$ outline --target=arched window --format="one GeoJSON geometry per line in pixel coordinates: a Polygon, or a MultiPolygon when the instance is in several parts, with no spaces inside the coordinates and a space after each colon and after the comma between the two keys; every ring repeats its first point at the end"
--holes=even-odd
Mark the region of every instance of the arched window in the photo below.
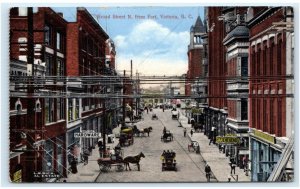
{"type": "Polygon", "coordinates": [[[17,110],[17,114],[21,114],[22,110],[22,104],[20,100],[20,99],[19,97],[15,104],[15,110],[17,110]]]}

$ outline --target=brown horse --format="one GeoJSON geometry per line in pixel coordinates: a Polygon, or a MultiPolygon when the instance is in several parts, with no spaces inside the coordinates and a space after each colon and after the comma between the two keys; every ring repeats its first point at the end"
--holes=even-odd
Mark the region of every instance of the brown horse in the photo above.
{"type": "Polygon", "coordinates": [[[149,128],[144,128],[143,131],[143,133],[147,133],[149,137],[149,133],[152,131],[152,127],[147,127],[149,128]]]}
{"type": "Polygon", "coordinates": [[[139,164],[141,157],[145,158],[145,155],[141,152],[139,152],[141,153],[136,156],[128,156],[123,159],[123,161],[125,165],[126,170],[127,172],[127,167],[128,165],[130,172],[131,170],[131,169],[129,165],[129,163],[136,164],[138,167],[138,171],[140,171],[140,164],[139,164]]]}

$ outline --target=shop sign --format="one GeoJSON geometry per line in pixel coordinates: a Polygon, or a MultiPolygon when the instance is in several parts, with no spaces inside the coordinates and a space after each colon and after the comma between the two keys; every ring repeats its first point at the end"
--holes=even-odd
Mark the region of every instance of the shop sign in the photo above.
{"type": "Polygon", "coordinates": [[[16,171],[13,175],[13,180],[11,181],[16,182],[22,182],[22,170],[20,170],[16,171]]]}
{"type": "Polygon", "coordinates": [[[255,136],[259,138],[269,142],[273,144],[275,144],[275,137],[274,137],[270,135],[254,129],[253,131],[254,135],[255,136]]]}
{"type": "Polygon", "coordinates": [[[86,130],[84,131],[83,131],[79,133],[74,133],[74,137],[77,138],[99,138],[101,137],[101,133],[98,133],[92,130],[86,130]]]}
{"type": "Polygon", "coordinates": [[[60,178],[61,176],[60,174],[52,172],[34,172],[33,174],[34,178],[60,178]]]}
{"type": "Polygon", "coordinates": [[[216,139],[216,143],[219,144],[238,144],[240,143],[240,139],[236,137],[231,136],[227,136],[223,137],[217,136],[216,139]]]}

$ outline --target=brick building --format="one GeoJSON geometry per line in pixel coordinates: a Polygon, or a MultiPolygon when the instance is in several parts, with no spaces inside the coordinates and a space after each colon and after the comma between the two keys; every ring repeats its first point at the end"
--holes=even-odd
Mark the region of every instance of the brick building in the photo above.
{"type": "Polygon", "coordinates": [[[226,81],[225,76],[227,72],[227,68],[225,56],[226,52],[223,44],[223,40],[225,36],[225,25],[223,20],[219,20],[218,17],[222,15],[223,7],[206,7],[205,12],[207,32],[207,48],[208,56],[207,54],[208,62],[208,90],[207,95],[208,107],[204,109],[205,118],[205,134],[210,138],[211,138],[224,133],[226,117],[227,117],[227,100],[226,81]],[[216,130],[212,133],[211,131],[213,126],[216,130]]]}
{"type": "Polygon", "coordinates": [[[227,134],[232,134],[241,138],[241,143],[234,145],[226,145],[224,150],[234,158],[238,165],[242,165],[243,156],[249,157],[248,130],[249,130],[248,125],[248,58],[249,36],[249,30],[246,25],[247,7],[225,7],[222,12],[225,24],[226,31],[226,35],[223,41],[223,43],[226,49],[226,61],[227,69],[226,75],[227,80],[226,82],[228,114],[227,119],[227,125],[223,128],[219,134],[219,136],[224,136],[227,134]]]}
{"type": "MultiPolygon", "coordinates": [[[[65,147],[65,133],[66,129],[65,125],[65,99],[58,96],[57,98],[50,97],[42,98],[27,98],[26,84],[21,88],[11,91],[10,106],[11,115],[10,118],[10,135],[16,135],[19,142],[20,138],[24,138],[26,146],[22,150],[18,149],[13,138],[10,139],[11,144],[10,149],[11,153],[10,162],[10,169],[11,179],[15,182],[14,173],[15,169],[14,166],[22,167],[21,174],[19,174],[20,180],[25,182],[40,181],[45,181],[50,179],[33,178],[33,173],[39,171],[54,172],[62,177],[66,175],[66,170],[63,168],[66,166],[65,147]],[[35,107],[33,111],[28,109],[27,105],[35,101],[35,107]],[[20,114],[14,115],[15,108],[16,106],[20,114]]],[[[33,39],[34,55],[33,59],[34,65],[34,70],[28,69],[29,59],[28,55],[32,50],[29,45],[28,28],[28,8],[12,8],[10,11],[10,53],[11,65],[22,64],[18,68],[24,71],[19,70],[17,74],[24,74],[21,76],[31,76],[33,71],[35,76],[39,75],[39,81],[35,81],[42,85],[43,91],[39,87],[33,90],[38,93],[51,93],[51,91],[64,91],[63,83],[55,80],[43,81],[43,78],[54,77],[52,76],[60,77],[65,75],[65,59],[66,45],[65,40],[67,23],[61,16],[49,8],[38,8],[37,12],[33,14],[33,39]],[[45,69],[44,73],[41,69],[45,69]]]]}
{"type": "MultiPolygon", "coordinates": [[[[68,91],[77,94],[82,93],[85,95],[77,95],[81,97],[73,97],[67,99],[67,110],[68,114],[67,119],[67,139],[68,163],[70,163],[74,156],[79,162],[81,159],[80,154],[85,149],[91,149],[97,144],[98,140],[97,138],[75,138],[74,135],[76,133],[93,131],[97,133],[105,133],[103,125],[107,125],[107,119],[104,118],[104,113],[107,109],[105,100],[93,96],[93,94],[105,94],[109,91],[111,86],[105,81],[102,79],[101,75],[109,75],[105,64],[106,56],[105,52],[106,46],[106,41],[110,38],[103,29],[85,8],[77,8],[76,21],[68,23],[67,28],[67,47],[70,47],[67,51],[66,74],[67,72],[67,85],[68,91]],[[99,81],[100,85],[88,82],[92,76],[99,81]],[[72,78],[81,78],[76,80],[72,78]]],[[[106,116],[110,117],[110,112],[106,116]]]]}
{"type": "MultiPolygon", "coordinates": [[[[261,10],[257,16],[253,16],[253,12],[258,11],[253,8],[249,8],[249,15],[250,19],[248,25],[250,31],[249,37],[250,41],[249,54],[249,71],[250,75],[249,88],[249,117],[250,115],[249,124],[251,128],[250,142],[252,181],[266,181],[272,170],[279,159],[285,145],[290,141],[293,136],[294,127],[293,98],[289,95],[294,94],[293,79],[289,79],[285,76],[293,76],[293,45],[294,37],[293,30],[280,30],[276,29],[276,23],[280,23],[284,27],[288,27],[287,23],[293,21],[293,9],[289,7],[271,7],[261,10]]],[[[292,167],[291,164],[287,165],[292,167]]]]}
{"type": "Polygon", "coordinates": [[[203,47],[203,41],[202,37],[206,32],[201,19],[199,15],[194,25],[190,27],[190,43],[188,46],[188,53],[187,51],[188,59],[188,69],[186,77],[187,81],[186,82],[185,91],[185,95],[189,96],[199,91],[200,89],[196,90],[196,87],[192,88],[193,84],[195,83],[196,79],[202,76],[203,75],[202,70],[203,47]]]}

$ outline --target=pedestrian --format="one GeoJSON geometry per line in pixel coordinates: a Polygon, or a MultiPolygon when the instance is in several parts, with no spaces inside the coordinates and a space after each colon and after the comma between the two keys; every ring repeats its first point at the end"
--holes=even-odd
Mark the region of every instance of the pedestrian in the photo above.
{"type": "Polygon", "coordinates": [[[205,168],[205,169],[207,181],[210,182],[211,169],[209,165],[208,164],[207,162],[205,168]]]}
{"type": "Polygon", "coordinates": [[[148,107],[146,109],[148,115],[149,110],[148,107]]]}
{"type": "Polygon", "coordinates": [[[184,137],[186,137],[186,134],[187,130],[188,129],[184,128],[184,137]]]}
{"type": "Polygon", "coordinates": [[[192,138],[193,135],[193,131],[192,128],[190,132],[192,138]]]}
{"type": "Polygon", "coordinates": [[[166,127],[164,127],[163,132],[163,134],[166,134],[166,127]]]}
{"type": "Polygon", "coordinates": [[[215,131],[215,127],[212,127],[210,133],[210,140],[209,145],[213,142],[214,144],[214,138],[215,134],[214,133],[215,131]]]}
{"type": "Polygon", "coordinates": [[[77,162],[74,157],[70,164],[71,166],[71,171],[74,175],[75,174],[78,172],[77,167],[77,162]]]}
{"type": "Polygon", "coordinates": [[[88,158],[89,154],[90,154],[88,149],[85,148],[83,152],[84,164],[85,165],[89,164],[88,163],[88,158]]]}
{"type": "Polygon", "coordinates": [[[235,171],[236,165],[234,161],[231,163],[231,174],[235,174],[235,171]]]}

